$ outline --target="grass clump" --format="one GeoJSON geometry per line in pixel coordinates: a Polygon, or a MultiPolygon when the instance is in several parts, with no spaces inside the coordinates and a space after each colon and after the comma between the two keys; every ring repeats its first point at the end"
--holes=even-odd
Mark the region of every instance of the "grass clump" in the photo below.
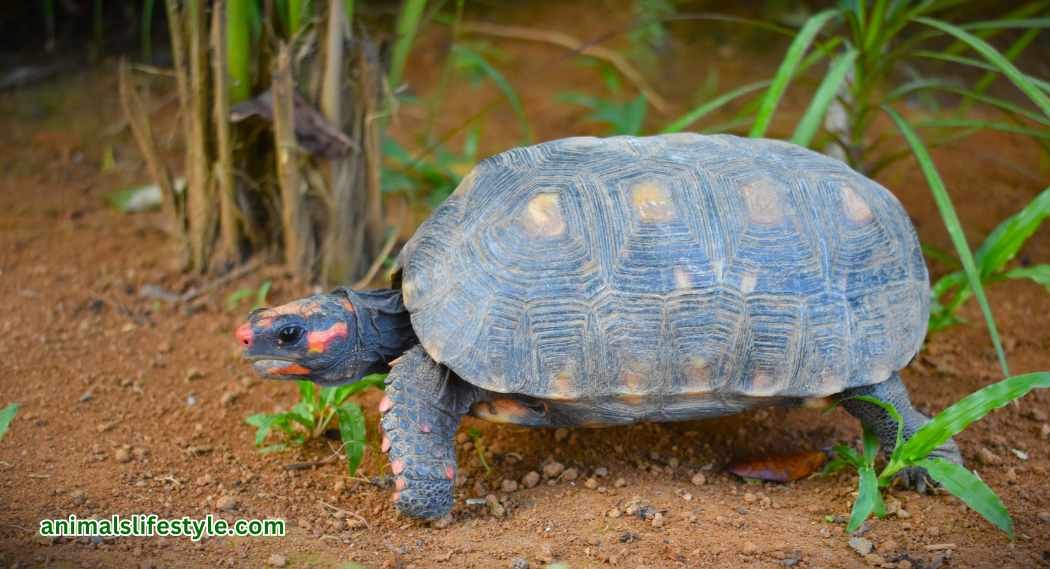
{"type": "Polygon", "coordinates": [[[288,411],[276,413],[258,413],[247,418],[245,422],[256,428],[255,442],[262,452],[273,452],[304,445],[309,440],[321,437],[329,427],[333,419],[337,421],[349,472],[353,476],[362,461],[366,438],[366,427],[364,414],[359,404],[349,400],[351,396],[370,388],[383,388],[386,374],[373,374],[347,385],[319,388],[311,381],[298,381],[300,400],[288,411]],[[264,446],[271,432],[278,432],[282,438],[281,442],[264,446]]]}
{"type": "Polygon", "coordinates": [[[1050,388],[1050,372],[1038,372],[1014,376],[985,387],[961,399],[935,416],[908,439],[903,439],[903,421],[894,406],[880,400],[866,396],[856,398],[881,407],[898,421],[897,443],[883,468],[876,474],[875,460],[880,445],[874,434],[865,429],[862,453],[843,444],[834,448],[838,457],[826,466],[825,472],[833,472],[845,467],[853,467],[859,473],[859,489],[846,530],[852,532],[873,514],[880,517],[886,514],[881,492],[891,484],[895,476],[906,468],[917,467],[925,469],[931,478],[1013,539],[1014,534],[1013,521],[1001,500],[990,487],[973,472],[963,466],[928,456],[932,451],[990,412],[1024,396],[1034,388],[1050,388]]]}
{"type": "Polygon", "coordinates": [[[0,440],[2,440],[15,416],[19,407],[19,403],[11,403],[0,411],[0,440]]]}

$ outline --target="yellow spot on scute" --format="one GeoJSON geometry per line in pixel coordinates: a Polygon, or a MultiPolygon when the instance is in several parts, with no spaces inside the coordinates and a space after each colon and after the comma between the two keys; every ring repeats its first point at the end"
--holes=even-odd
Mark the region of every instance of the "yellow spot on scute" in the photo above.
{"type": "Polygon", "coordinates": [[[757,284],[757,274],[753,272],[749,272],[742,276],[741,282],[740,289],[742,293],[747,294],[751,293],[755,288],[757,284]]]}
{"type": "Polygon", "coordinates": [[[747,185],[742,188],[748,213],[749,219],[756,223],[766,225],[773,225],[781,222],[784,214],[779,194],[773,182],[766,180],[759,180],[747,185]]]}
{"type": "Polygon", "coordinates": [[[665,222],[674,218],[677,212],[670,194],[666,188],[653,182],[644,182],[631,187],[631,199],[634,208],[637,212],[640,219],[653,222],[665,222]]]}
{"type": "Polygon", "coordinates": [[[840,190],[841,191],[842,205],[844,212],[849,219],[857,223],[862,223],[870,221],[873,216],[870,208],[863,198],[850,186],[842,186],[840,190]]]}
{"type": "Polygon", "coordinates": [[[540,237],[551,237],[560,235],[565,231],[566,227],[558,195],[553,193],[542,193],[532,198],[526,206],[523,221],[523,225],[530,234],[540,237]]]}

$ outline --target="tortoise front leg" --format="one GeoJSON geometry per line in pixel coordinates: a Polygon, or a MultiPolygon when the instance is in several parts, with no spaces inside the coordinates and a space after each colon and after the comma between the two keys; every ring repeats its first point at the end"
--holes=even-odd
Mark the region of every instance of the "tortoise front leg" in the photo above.
{"type": "Polygon", "coordinates": [[[396,487],[394,502],[401,513],[411,517],[431,519],[443,517],[451,510],[456,467],[454,437],[462,417],[476,398],[476,389],[457,378],[445,367],[434,362],[421,346],[415,346],[396,361],[387,380],[386,394],[379,407],[384,414],[381,424],[384,431],[383,450],[388,453],[396,487]]]}

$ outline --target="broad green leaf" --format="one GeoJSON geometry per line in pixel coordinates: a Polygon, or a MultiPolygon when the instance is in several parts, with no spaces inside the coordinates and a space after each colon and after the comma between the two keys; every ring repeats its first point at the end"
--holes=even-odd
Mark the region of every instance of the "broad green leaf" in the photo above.
{"type": "Polygon", "coordinates": [[[767,80],[747,84],[732,90],[709,101],[705,102],[691,110],[677,119],[667,124],[660,132],[664,134],[682,131],[709,114],[720,109],[732,101],[745,95],[768,86],[771,82],[767,80]]]}
{"type": "Polygon", "coordinates": [[[250,425],[256,427],[257,430],[255,440],[256,446],[262,446],[272,428],[274,423],[277,419],[276,415],[265,413],[259,413],[246,418],[245,422],[250,425]]]}
{"type": "Polygon", "coordinates": [[[853,506],[847,528],[848,533],[858,529],[873,512],[880,517],[885,516],[885,507],[880,492],[876,476],[873,468],[866,466],[859,470],[860,480],[857,497],[853,506]]]}
{"type": "Polygon", "coordinates": [[[918,465],[926,470],[932,478],[936,481],[946,490],[960,499],[987,520],[1007,534],[1010,538],[1014,538],[1013,522],[1006,508],[1001,500],[987,484],[963,466],[937,458],[922,460],[918,465]]]}
{"type": "Polygon", "coordinates": [[[308,430],[306,431],[312,431],[315,426],[315,419],[313,406],[305,401],[299,401],[285,414],[287,418],[300,424],[308,430]]]}
{"type": "Polygon", "coordinates": [[[19,403],[11,403],[0,411],[0,440],[2,440],[15,416],[19,407],[19,403]]]}
{"type": "Polygon", "coordinates": [[[956,26],[944,21],[921,17],[915,21],[940,30],[951,35],[964,42],[981,55],[1000,71],[1035,103],[1045,115],[1050,116],[1050,97],[1036,86],[1027,75],[1023,73],[993,47],[983,40],[956,26]]]}
{"type": "Polygon", "coordinates": [[[356,403],[349,402],[336,409],[339,426],[340,434],[346,453],[348,469],[351,475],[355,474],[362,460],[366,435],[366,428],[364,415],[360,407],[356,403]]]}
{"type": "Polygon", "coordinates": [[[874,468],[874,464],[879,448],[879,441],[874,432],[867,428],[864,428],[862,437],[863,449],[863,457],[865,466],[874,468]]]}
{"type": "Polygon", "coordinates": [[[917,160],[930,188],[941,215],[966,274],[971,288],[976,295],[983,314],[1004,375],[1009,376],[1009,368],[993,316],[982,286],[978,270],[953,204],[941,178],[925,146],[910,124],[893,109],[887,105],[882,105],[883,109],[891,118],[908,143],[917,160]]]}
{"type": "Polygon", "coordinates": [[[859,469],[865,464],[861,456],[850,446],[840,444],[834,446],[832,449],[836,456],[840,458],[847,463],[859,469]]]}
{"type": "Polygon", "coordinates": [[[828,108],[838,92],[857,56],[857,51],[850,48],[847,52],[833,60],[824,79],[818,88],[805,113],[799,123],[790,141],[802,146],[808,146],[823,122],[828,108]]]}
{"type": "Polygon", "coordinates": [[[527,143],[531,143],[533,136],[530,125],[520,98],[518,94],[508,80],[479,53],[459,43],[452,46],[452,52],[456,59],[458,65],[472,69],[486,77],[492,82],[503,95],[517,117],[524,138],[527,143]]]}
{"type": "Polygon", "coordinates": [[[1020,211],[999,224],[975,252],[975,259],[984,278],[1003,268],[1017,253],[1027,240],[1050,214],[1050,187],[1047,187],[1020,211]]]}
{"type": "Polygon", "coordinates": [[[1013,269],[1005,273],[1004,276],[1011,279],[1029,279],[1048,288],[1048,292],[1050,292],[1050,264],[1040,264],[1035,266],[1013,269]]]}
{"type": "Polygon", "coordinates": [[[831,9],[823,11],[812,16],[803,26],[790,45],[785,56],[761,102],[755,121],[749,133],[750,137],[756,138],[765,136],[777,107],[809,46],[819,31],[826,23],[839,14],[838,10],[831,9]]]}
{"type": "Polygon", "coordinates": [[[927,457],[929,453],[985,415],[1025,395],[1034,388],[1050,388],[1050,372],[1036,372],[1011,377],[985,387],[967,396],[940,412],[903,443],[899,455],[902,461],[912,465],[927,457]]]}
{"type": "Polygon", "coordinates": [[[316,400],[317,388],[313,382],[305,380],[302,380],[297,382],[300,397],[300,404],[304,403],[308,405],[312,408],[316,400]]]}

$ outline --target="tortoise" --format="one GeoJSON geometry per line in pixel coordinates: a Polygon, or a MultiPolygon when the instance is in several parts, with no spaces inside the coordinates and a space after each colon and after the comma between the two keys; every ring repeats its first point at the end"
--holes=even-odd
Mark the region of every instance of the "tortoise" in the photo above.
{"type": "MultiPolygon", "coordinates": [[[[306,378],[325,386],[353,382],[367,374],[390,370],[381,404],[383,441],[395,479],[397,509],[410,517],[439,518],[451,511],[456,467],[454,436],[463,415],[529,426],[592,426],[699,419],[732,414],[760,406],[791,406],[836,400],[892,450],[898,425],[881,406],[854,397],[869,396],[893,404],[903,417],[906,438],[929,420],[913,407],[899,373],[920,350],[926,332],[930,295],[928,275],[915,231],[899,201],[886,189],[834,159],[786,142],[721,135],[676,134],[647,137],[573,137],[510,150],[481,161],[403,247],[389,289],[362,291],[342,288],[253,313],[235,334],[258,373],[271,378],[306,378]]],[[[961,464],[958,447],[949,439],[934,455],[961,464]]],[[[906,479],[921,491],[929,479],[917,468],[906,479]]]]}

